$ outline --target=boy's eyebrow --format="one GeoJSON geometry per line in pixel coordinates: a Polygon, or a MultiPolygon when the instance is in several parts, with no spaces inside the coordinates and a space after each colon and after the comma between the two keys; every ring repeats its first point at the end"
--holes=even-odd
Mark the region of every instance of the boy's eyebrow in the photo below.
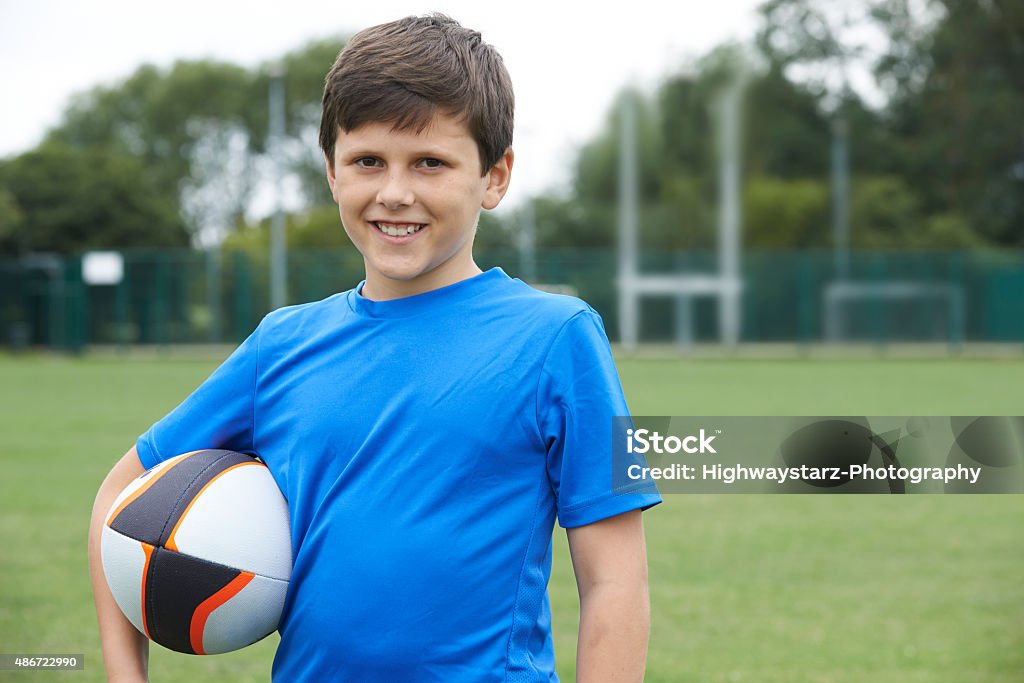
{"type": "MultiPolygon", "coordinates": [[[[452,152],[441,145],[430,148],[417,148],[412,151],[402,153],[415,158],[434,157],[447,157],[452,156],[452,152]]],[[[345,157],[372,156],[384,157],[386,154],[377,148],[369,146],[352,147],[352,150],[342,150],[345,157]]]]}

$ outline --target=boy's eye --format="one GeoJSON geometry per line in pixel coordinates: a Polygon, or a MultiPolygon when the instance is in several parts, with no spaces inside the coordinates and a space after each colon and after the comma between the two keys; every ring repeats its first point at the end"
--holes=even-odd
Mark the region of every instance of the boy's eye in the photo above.
{"type": "Polygon", "coordinates": [[[354,163],[358,166],[368,168],[376,167],[379,163],[379,160],[373,157],[362,157],[355,160],[354,163]]]}
{"type": "Polygon", "coordinates": [[[420,162],[424,167],[433,169],[436,168],[440,168],[445,165],[443,161],[433,158],[425,158],[420,162]]]}

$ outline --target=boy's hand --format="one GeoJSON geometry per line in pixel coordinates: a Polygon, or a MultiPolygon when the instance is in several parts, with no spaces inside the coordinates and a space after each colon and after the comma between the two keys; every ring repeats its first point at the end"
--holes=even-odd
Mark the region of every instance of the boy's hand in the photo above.
{"type": "Polygon", "coordinates": [[[95,499],[90,526],[88,544],[90,571],[102,645],[104,663],[108,682],[147,682],[148,658],[148,639],[136,629],[120,610],[109,589],[104,575],[100,551],[102,529],[105,517],[118,494],[132,481],[145,471],[133,446],[112,469],[103,482],[95,499]]]}
{"type": "Polygon", "coordinates": [[[581,609],[577,657],[577,683],[613,682],[620,683],[643,681],[650,626],[650,613],[646,551],[641,511],[635,510],[585,526],[567,529],[568,541],[579,592],[581,609]]]}

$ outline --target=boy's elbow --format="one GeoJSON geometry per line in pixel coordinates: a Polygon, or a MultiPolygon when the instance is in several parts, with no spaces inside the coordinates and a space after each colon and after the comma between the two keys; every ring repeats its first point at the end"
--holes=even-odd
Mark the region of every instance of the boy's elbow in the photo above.
{"type": "Polygon", "coordinates": [[[90,537],[98,533],[103,518],[115,499],[125,487],[146,471],[140,460],[134,444],[114,465],[103,480],[95,496],[92,513],[92,522],[90,526],[90,537]]]}
{"type": "Polygon", "coordinates": [[[632,613],[640,613],[649,614],[650,608],[649,587],[646,572],[639,574],[598,581],[584,587],[580,585],[580,598],[581,604],[592,604],[613,605],[617,609],[625,609],[632,613]]]}

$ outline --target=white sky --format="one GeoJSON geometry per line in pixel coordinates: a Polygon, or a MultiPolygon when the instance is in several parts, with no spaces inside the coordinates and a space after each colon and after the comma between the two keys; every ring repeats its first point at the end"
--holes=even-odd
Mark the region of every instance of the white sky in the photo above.
{"type": "Polygon", "coordinates": [[[70,94],[124,78],[146,61],[166,67],[178,59],[217,58],[251,66],[280,55],[316,37],[350,33],[367,26],[411,14],[440,11],[477,30],[502,53],[513,80],[517,99],[514,174],[506,205],[566,180],[574,151],[601,127],[614,94],[630,80],[651,89],[686,61],[727,40],[744,40],[754,35],[758,0],[635,0],[625,3],[537,0],[485,2],[478,0],[359,2],[320,0],[249,1],[189,0],[156,4],[130,0],[0,0],[0,112],[0,158],[33,148],[47,128],[57,123],[70,94]]]}

